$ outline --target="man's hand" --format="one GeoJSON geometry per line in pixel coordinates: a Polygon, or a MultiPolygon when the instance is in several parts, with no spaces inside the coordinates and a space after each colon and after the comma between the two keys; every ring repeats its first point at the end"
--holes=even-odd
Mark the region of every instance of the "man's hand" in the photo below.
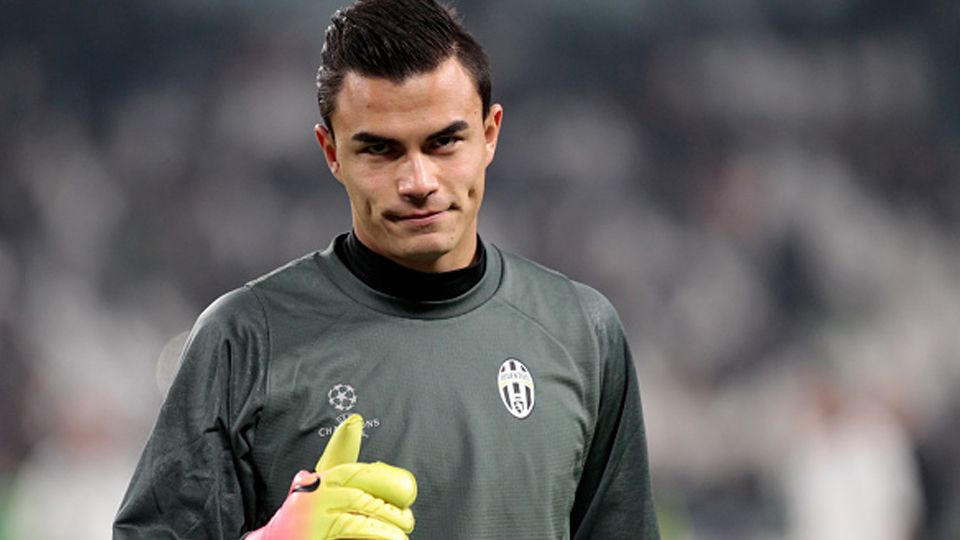
{"type": "Polygon", "coordinates": [[[352,539],[405,540],[414,527],[414,517],[410,508],[416,498],[417,488],[414,476],[408,471],[382,463],[357,463],[363,428],[363,418],[355,414],[345,420],[334,432],[315,468],[315,472],[301,471],[295,476],[286,500],[267,525],[249,534],[244,540],[319,540],[352,539]]]}

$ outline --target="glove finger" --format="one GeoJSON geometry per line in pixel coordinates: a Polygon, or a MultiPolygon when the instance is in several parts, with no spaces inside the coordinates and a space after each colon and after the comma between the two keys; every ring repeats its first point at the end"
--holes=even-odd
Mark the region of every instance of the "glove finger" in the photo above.
{"type": "Polygon", "coordinates": [[[363,429],[363,418],[357,414],[352,414],[338,426],[331,437],[315,468],[317,472],[321,473],[338,465],[348,463],[355,463],[358,458],[361,444],[363,429]]]}
{"type": "MultiPolygon", "coordinates": [[[[357,539],[370,540],[408,540],[407,534],[402,530],[394,526],[363,515],[345,513],[339,515],[332,525],[327,538],[333,540],[357,539]]],[[[412,528],[405,532],[412,532],[412,528]]]]}
{"type": "Polygon", "coordinates": [[[379,462],[373,463],[356,463],[344,464],[325,471],[322,475],[322,479],[325,486],[343,486],[357,488],[400,508],[409,508],[415,500],[417,495],[417,484],[414,475],[407,470],[379,462]]]}
{"type": "Polygon", "coordinates": [[[324,503],[328,512],[346,515],[364,516],[372,520],[407,533],[413,530],[415,523],[414,515],[409,508],[400,508],[357,488],[347,487],[328,487],[324,486],[324,503]]]}

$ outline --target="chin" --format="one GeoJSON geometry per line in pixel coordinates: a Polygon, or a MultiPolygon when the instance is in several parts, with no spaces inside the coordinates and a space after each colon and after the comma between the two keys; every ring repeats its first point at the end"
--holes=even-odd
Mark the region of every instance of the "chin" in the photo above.
{"type": "Polygon", "coordinates": [[[420,262],[431,262],[439,259],[451,251],[451,247],[439,242],[417,242],[406,245],[400,251],[401,258],[408,260],[420,262]]]}
{"type": "Polygon", "coordinates": [[[422,265],[431,265],[455,250],[457,244],[452,238],[438,234],[430,234],[414,238],[410,238],[397,244],[394,253],[399,259],[422,265]]]}

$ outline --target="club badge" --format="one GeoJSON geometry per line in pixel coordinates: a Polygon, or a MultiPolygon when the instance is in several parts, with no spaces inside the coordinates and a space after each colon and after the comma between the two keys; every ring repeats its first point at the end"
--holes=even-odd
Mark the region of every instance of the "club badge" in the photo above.
{"type": "Polygon", "coordinates": [[[535,392],[533,376],[525,365],[515,358],[509,358],[500,365],[497,378],[499,394],[502,401],[507,410],[515,417],[519,419],[526,418],[532,412],[535,402],[535,392]]]}

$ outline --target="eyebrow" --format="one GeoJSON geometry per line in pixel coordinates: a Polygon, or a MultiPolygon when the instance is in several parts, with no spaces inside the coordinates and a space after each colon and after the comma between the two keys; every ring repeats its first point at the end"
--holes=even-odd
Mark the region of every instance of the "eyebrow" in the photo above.
{"type": "MultiPolygon", "coordinates": [[[[351,139],[358,142],[370,144],[397,144],[400,142],[395,139],[390,138],[363,131],[353,134],[351,139]]],[[[451,135],[469,128],[469,124],[463,120],[458,120],[451,123],[445,127],[427,136],[427,140],[451,135]]]]}
{"type": "Polygon", "coordinates": [[[433,139],[451,135],[461,131],[467,130],[469,128],[469,124],[463,120],[457,120],[440,130],[429,135],[426,139],[433,139]]]}

